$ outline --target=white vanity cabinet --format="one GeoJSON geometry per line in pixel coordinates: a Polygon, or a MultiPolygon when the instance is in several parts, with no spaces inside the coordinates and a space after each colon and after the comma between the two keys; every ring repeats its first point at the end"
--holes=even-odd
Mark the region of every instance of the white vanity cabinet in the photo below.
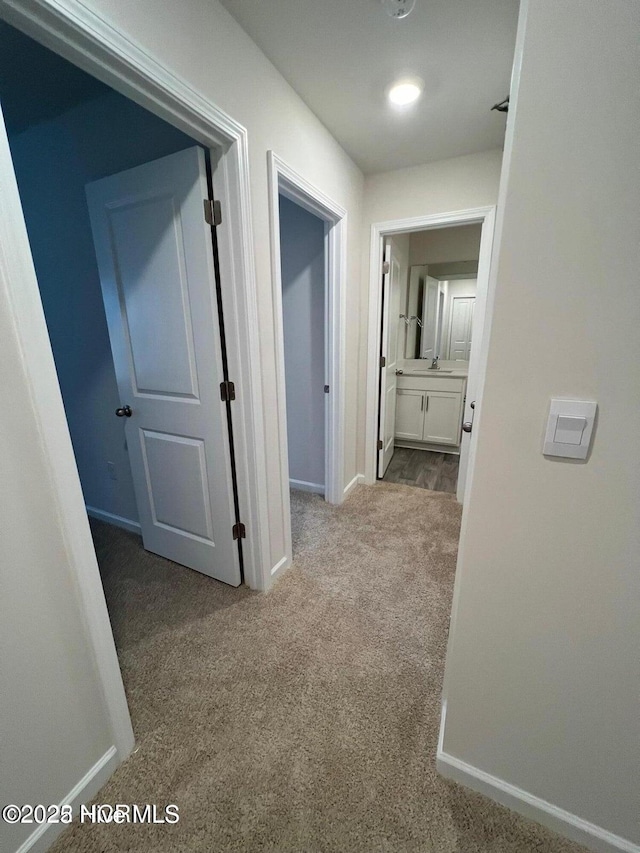
{"type": "Polygon", "coordinates": [[[396,406],[396,423],[395,436],[397,444],[412,446],[417,442],[426,444],[458,447],[460,443],[461,423],[466,379],[462,377],[434,376],[420,376],[404,374],[398,376],[396,406]]]}

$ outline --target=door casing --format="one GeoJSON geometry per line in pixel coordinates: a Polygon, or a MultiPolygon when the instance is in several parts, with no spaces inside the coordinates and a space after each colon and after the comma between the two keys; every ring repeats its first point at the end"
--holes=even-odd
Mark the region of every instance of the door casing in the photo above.
{"type": "Polygon", "coordinates": [[[281,194],[325,222],[325,376],[329,391],[326,396],[325,415],[325,501],[337,505],[344,500],[344,362],[346,254],[347,211],[315,187],[272,151],[267,151],[269,197],[272,280],[272,295],[274,310],[277,367],[276,378],[276,402],[278,417],[278,442],[280,475],[283,500],[282,522],[286,556],[271,570],[273,575],[286,569],[292,562],[292,549],[289,471],[288,458],[281,263],[280,246],[279,198],[281,194]]]}
{"type": "MultiPolygon", "coordinates": [[[[365,436],[365,483],[371,485],[376,482],[379,397],[379,358],[381,334],[382,296],[380,284],[385,237],[398,234],[470,224],[481,224],[482,228],[478,268],[475,313],[474,345],[472,349],[463,420],[472,422],[474,413],[469,406],[476,396],[480,402],[486,367],[493,296],[491,290],[490,267],[492,253],[496,210],[495,205],[440,214],[374,223],[371,228],[369,268],[369,299],[365,436]]],[[[472,470],[476,443],[473,432],[470,442],[462,444],[457,496],[459,502],[464,503],[471,478],[465,475],[472,470]]]]}

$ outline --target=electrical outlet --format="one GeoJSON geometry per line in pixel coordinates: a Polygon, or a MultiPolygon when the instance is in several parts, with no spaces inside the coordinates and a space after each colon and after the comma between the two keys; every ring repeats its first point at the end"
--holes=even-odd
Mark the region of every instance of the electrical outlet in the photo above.
{"type": "Polygon", "coordinates": [[[111,462],[107,462],[107,470],[109,474],[110,479],[115,480],[117,480],[117,473],[115,463],[111,462]]]}

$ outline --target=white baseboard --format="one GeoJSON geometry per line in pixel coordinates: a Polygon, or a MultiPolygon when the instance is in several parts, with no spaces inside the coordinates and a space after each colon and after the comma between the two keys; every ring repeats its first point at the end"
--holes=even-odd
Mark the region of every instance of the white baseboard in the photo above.
{"type": "Polygon", "coordinates": [[[140,523],[109,512],[104,511],[88,505],[85,506],[87,513],[90,517],[98,520],[124,529],[139,535],[141,534],[141,527],[140,523]]]}
{"type": "Polygon", "coordinates": [[[303,481],[291,479],[289,481],[290,488],[302,491],[319,494],[323,496],[325,495],[325,487],[323,484],[319,484],[303,481]]]}
{"type": "Polygon", "coordinates": [[[444,752],[440,746],[437,753],[437,769],[440,774],[480,793],[570,839],[600,853],[640,853],[639,846],[525,791],[464,762],[444,752]]]}
{"type": "Polygon", "coordinates": [[[460,456],[460,447],[448,445],[400,439],[396,439],[394,442],[394,448],[400,448],[438,452],[456,456],[460,456]]]}
{"type": "MultiPolygon", "coordinates": [[[[76,784],[59,805],[72,805],[74,817],[82,804],[86,804],[95,797],[98,792],[108,780],[120,762],[115,746],[111,746],[105,753],[87,772],[83,778],[76,784]]],[[[16,853],[45,853],[53,843],[56,837],[64,831],[69,824],[42,824],[38,826],[16,851],[16,853]]]]}
{"type": "Polygon", "coordinates": [[[361,474],[357,474],[348,484],[344,489],[344,497],[346,498],[347,496],[357,485],[365,483],[365,477],[361,474]]]}

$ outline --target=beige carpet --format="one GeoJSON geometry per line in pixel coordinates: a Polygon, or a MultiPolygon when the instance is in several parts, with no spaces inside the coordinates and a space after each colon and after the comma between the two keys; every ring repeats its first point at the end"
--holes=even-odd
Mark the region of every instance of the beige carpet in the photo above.
{"type": "Polygon", "coordinates": [[[64,853],[137,851],[288,851],[482,853],[577,853],[578,847],[496,805],[437,776],[435,765],[440,699],[460,515],[454,496],[401,486],[358,487],[341,508],[330,507],[317,497],[296,493],[292,497],[295,565],[267,595],[232,589],[141,550],[138,537],[96,523],[96,543],[139,748],[100,792],[97,803],[178,803],[181,818],[176,826],[72,826],[53,848],[64,853]]]}

